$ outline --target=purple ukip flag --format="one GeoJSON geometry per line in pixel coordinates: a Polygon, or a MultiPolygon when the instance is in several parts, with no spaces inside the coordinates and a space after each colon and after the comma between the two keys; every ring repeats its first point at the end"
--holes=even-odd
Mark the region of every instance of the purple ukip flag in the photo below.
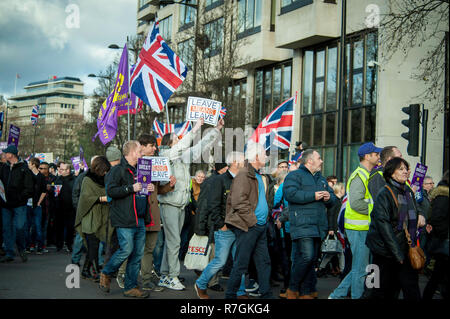
{"type": "Polygon", "coordinates": [[[152,163],[151,159],[138,158],[137,169],[137,181],[142,184],[143,187],[139,194],[144,195],[148,195],[147,186],[151,183],[152,171],[152,163]]]}
{"type": "Polygon", "coordinates": [[[14,144],[17,148],[18,146],[20,134],[20,128],[16,126],[11,124],[10,126],[9,133],[8,142],[7,145],[14,144]]]}
{"type": "Polygon", "coordinates": [[[91,141],[94,141],[98,135],[104,146],[105,145],[113,140],[117,131],[117,127],[118,109],[123,107],[127,108],[129,88],[128,59],[128,52],[125,44],[119,64],[115,86],[113,90],[106,100],[103,103],[99,111],[97,122],[98,131],[91,141]]]}

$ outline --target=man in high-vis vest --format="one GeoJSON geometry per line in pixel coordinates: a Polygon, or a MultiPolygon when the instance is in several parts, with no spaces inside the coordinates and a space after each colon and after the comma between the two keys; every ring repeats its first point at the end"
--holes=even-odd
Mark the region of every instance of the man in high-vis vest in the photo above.
{"type": "Polygon", "coordinates": [[[370,214],[373,208],[373,200],[368,188],[369,177],[372,170],[379,162],[379,154],[382,149],[377,147],[372,143],[365,143],[359,148],[358,153],[360,164],[351,175],[347,183],[347,193],[348,199],[345,210],[344,224],[346,235],[349,241],[352,254],[352,269],[337,288],[330,294],[329,299],[341,299],[346,297],[348,293],[348,289],[351,288],[351,299],[360,299],[364,291],[364,281],[366,273],[366,267],[369,262],[369,250],[365,243],[370,221],[370,214]]]}
{"type": "Polygon", "coordinates": [[[395,146],[386,146],[381,150],[380,155],[380,159],[381,165],[372,171],[369,178],[368,189],[374,201],[378,193],[384,186],[386,184],[385,180],[383,176],[383,170],[387,162],[393,158],[398,157],[402,158],[402,154],[399,149],[395,146]]]}

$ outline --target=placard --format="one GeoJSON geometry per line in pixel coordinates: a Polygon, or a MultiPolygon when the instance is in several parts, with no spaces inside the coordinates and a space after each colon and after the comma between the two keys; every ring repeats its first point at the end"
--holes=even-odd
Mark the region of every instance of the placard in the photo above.
{"type": "Polygon", "coordinates": [[[218,121],[222,103],[218,101],[197,97],[188,97],[186,117],[186,121],[197,121],[201,118],[204,118],[204,122],[211,125],[216,126],[218,121]]]}
{"type": "Polygon", "coordinates": [[[6,201],[6,199],[5,190],[3,182],[0,179],[0,196],[6,204],[7,199],[6,201]]]}
{"type": "Polygon", "coordinates": [[[9,131],[9,135],[7,145],[14,144],[17,148],[18,146],[20,134],[20,128],[15,126],[11,124],[10,127],[9,131]]]}
{"type": "Polygon", "coordinates": [[[0,154],[4,152],[2,151],[7,148],[8,145],[7,142],[0,142],[0,154]]]}
{"type": "Polygon", "coordinates": [[[416,168],[414,173],[413,178],[411,182],[411,186],[416,186],[419,191],[422,187],[423,182],[426,175],[427,170],[427,166],[419,163],[417,163],[416,168]]]}
{"type": "Polygon", "coordinates": [[[152,159],[140,158],[138,159],[137,168],[137,176],[138,180],[137,181],[142,184],[142,189],[138,194],[144,195],[148,195],[148,193],[147,186],[151,183],[152,179],[152,159]]]}
{"type": "Polygon", "coordinates": [[[168,158],[166,157],[153,157],[145,156],[142,158],[146,159],[150,159],[152,162],[152,171],[151,180],[154,181],[164,181],[168,182],[170,181],[171,171],[170,162],[168,158]]]}
{"type": "Polygon", "coordinates": [[[80,157],[78,156],[74,157],[71,158],[71,159],[73,167],[74,167],[74,171],[79,171],[80,169],[80,157]]]}

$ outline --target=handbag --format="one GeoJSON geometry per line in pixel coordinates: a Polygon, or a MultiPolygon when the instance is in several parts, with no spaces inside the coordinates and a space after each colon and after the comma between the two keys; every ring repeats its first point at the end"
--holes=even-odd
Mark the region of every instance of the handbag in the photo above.
{"type": "MultiPolygon", "coordinates": [[[[408,253],[408,255],[412,268],[416,270],[420,270],[424,268],[426,259],[423,250],[418,246],[413,247],[411,246],[412,242],[411,237],[406,226],[407,225],[404,225],[404,229],[406,236],[409,248],[408,253]]],[[[387,185],[384,186],[390,191],[390,192],[393,198],[397,208],[398,208],[398,202],[391,188],[387,185]]]]}
{"type": "Polygon", "coordinates": [[[325,239],[322,243],[321,248],[321,252],[324,253],[328,253],[333,254],[342,253],[342,245],[340,241],[333,235],[333,239],[330,239],[330,234],[328,234],[325,239]]]}
{"type": "Polygon", "coordinates": [[[209,263],[209,258],[211,250],[209,246],[209,240],[208,236],[199,236],[196,234],[194,234],[189,242],[188,250],[185,257],[184,264],[187,269],[192,270],[196,270],[203,271],[209,263]]]}

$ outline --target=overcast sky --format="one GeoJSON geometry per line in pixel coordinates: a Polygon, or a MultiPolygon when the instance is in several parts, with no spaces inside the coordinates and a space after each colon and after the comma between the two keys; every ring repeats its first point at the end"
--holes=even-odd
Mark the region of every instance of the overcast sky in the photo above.
{"type": "Polygon", "coordinates": [[[55,75],[59,77],[68,76],[79,77],[85,84],[85,94],[90,94],[97,85],[97,79],[86,77],[90,73],[97,74],[102,71],[120,54],[121,50],[107,49],[108,45],[113,43],[123,46],[126,41],[127,35],[136,35],[137,0],[0,0],[0,94],[9,97],[14,95],[14,84],[16,73],[20,74],[21,78],[17,80],[17,93],[25,92],[23,87],[31,82],[48,79],[49,76],[55,75]],[[76,18],[79,11],[79,19],[76,18]]]}

